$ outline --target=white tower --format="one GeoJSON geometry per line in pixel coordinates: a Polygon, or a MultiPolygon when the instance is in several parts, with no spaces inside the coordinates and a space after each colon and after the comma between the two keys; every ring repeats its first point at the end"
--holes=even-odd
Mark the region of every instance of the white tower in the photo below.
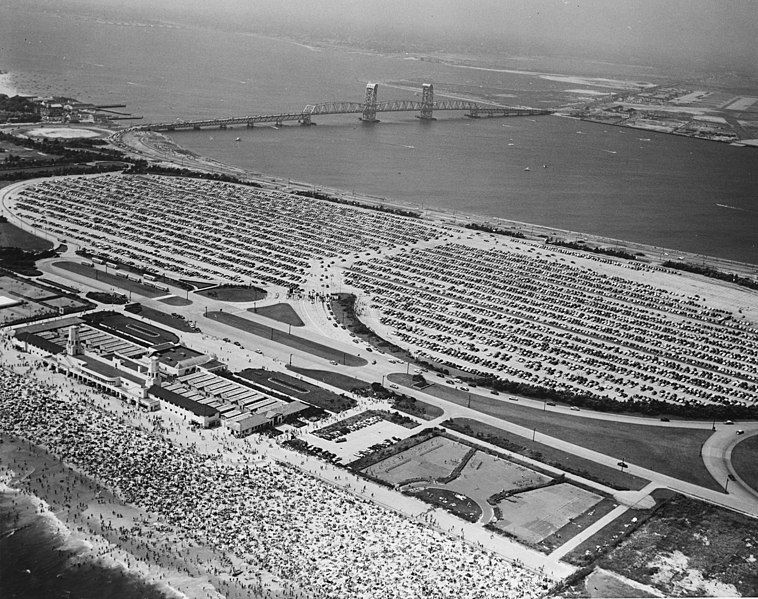
{"type": "Polygon", "coordinates": [[[148,374],[148,386],[160,386],[159,363],[159,359],[157,356],[153,356],[150,358],[150,362],[148,374]]]}
{"type": "Polygon", "coordinates": [[[81,354],[81,347],[78,333],[79,329],[78,325],[73,325],[69,327],[69,332],[66,350],[67,355],[72,356],[81,354]]]}

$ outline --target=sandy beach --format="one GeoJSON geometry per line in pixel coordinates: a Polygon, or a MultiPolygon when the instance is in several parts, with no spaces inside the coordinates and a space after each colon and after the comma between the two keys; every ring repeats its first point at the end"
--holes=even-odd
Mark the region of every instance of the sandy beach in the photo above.
{"type": "MultiPolygon", "coordinates": [[[[82,558],[100,560],[103,564],[123,567],[165,590],[168,596],[184,596],[193,598],[230,597],[309,597],[310,577],[298,572],[299,582],[288,575],[273,576],[260,567],[261,557],[242,549],[231,539],[209,544],[208,531],[191,531],[181,520],[173,525],[164,512],[152,513],[128,503],[84,475],[60,464],[57,459],[23,441],[6,437],[0,456],[1,471],[12,488],[20,488],[42,500],[60,522],[61,530],[76,546],[86,548],[82,558]]],[[[342,507],[364,505],[359,509],[390,517],[387,508],[369,507],[374,500],[372,492],[368,501],[346,499],[353,493],[367,492],[366,485],[311,457],[289,452],[264,436],[235,440],[222,431],[194,431],[174,418],[137,411],[112,398],[98,395],[62,376],[40,368],[25,355],[3,347],[3,362],[18,371],[62,390],[57,402],[77,402],[112,415],[115,420],[141,436],[158,434],[169,443],[218,465],[223,471],[262,470],[289,471],[290,485],[312,487],[332,500],[347,501],[342,507]]],[[[407,531],[422,547],[430,533],[434,543],[454,543],[464,560],[469,552],[481,555],[498,568],[516,568],[515,572],[527,584],[523,592],[526,597],[535,592],[534,582],[567,575],[572,568],[559,568],[547,578],[540,571],[518,564],[511,566],[500,557],[483,549],[474,535],[469,541],[470,528],[466,527],[466,545],[455,538],[465,533],[458,520],[441,513],[436,521],[422,512],[413,520],[400,513],[389,518],[407,531]],[[438,532],[419,532],[430,526],[438,532]]],[[[334,597],[343,579],[326,579],[311,590],[317,596],[334,597]]],[[[502,538],[502,550],[529,562],[531,551],[502,538]]],[[[284,529],[281,538],[293,552],[310,556],[311,546],[294,544],[284,529]]],[[[389,541],[378,528],[375,533],[379,548],[361,543],[362,551],[387,550],[389,541]]],[[[319,553],[336,542],[347,542],[343,534],[335,530],[335,538],[320,536],[325,546],[311,549],[319,553]]],[[[230,517],[245,531],[250,519],[242,514],[230,517]]],[[[304,505],[307,527],[321,526],[304,505]]],[[[281,499],[296,507],[299,498],[274,491],[281,499]]],[[[304,532],[300,517],[284,525],[304,532]]],[[[318,568],[337,566],[328,562],[315,562],[312,575],[318,575],[318,568]]],[[[395,568],[394,557],[385,553],[385,558],[384,567],[395,568]]],[[[358,570],[360,577],[374,582],[373,573],[358,570]]],[[[63,424],[53,425],[49,433],[55,438],[63,424]]],[[[394,511],[413,499],[399,498],[394,511]]],[[[345,528],[350,531],[350,516],[343,515],[345,528]]],[[[387,489],[386,505],[392,505],[391,491],[387,489]]],[[[364,591],[365,597],[375,596],[368,586],[364,591]]],[[[439,558],[424,552],[424,561],[439,558]]],[[[161,500],[173,504],[170,496],[161,500]]],[[[280,535],[276,527],[270,534],[280,535]]],[[[405,577],[402,569],[394,572],[405,577]]],[[[201,502],[209,499],[198,495],[201,502]]]]}
{"type": "MultiPolygon", "coordinates": [[[[65,540],[64,548],[77,552],[75,563],[84,564],[95,562],[107,568],[116,568],[136,576],[146,583],[153,585],[169,598],[207,599],[260,596],[275,597],[282,596],[281,587],[270,574],[264,572],[252,577],[250,565],[225,552],[220,552],[188,540],[147,511],[125,502],[96,480],[61,462],[42,448],[18,438],[0,434],[0,492],[15,498],[18,503],[31,500],[40,514],[46,518],[55,532],[65,540]],[[247,574],[234,577],[233,572],[243,568],[247,574]]],[[[19,372],[33,373],[38,380],[61,385],[75,395],[80,391],[98,405],[122,414],[131,414],[139,427],[145,415],[131,410],[116,400],[85,391],[86,387],[76,386],[64,377],[38,368],[27,361],[25,356],[3,347],[3,363],[19,372]]],[[[177,439],[186,436],[177,431],[177,439]]]]}

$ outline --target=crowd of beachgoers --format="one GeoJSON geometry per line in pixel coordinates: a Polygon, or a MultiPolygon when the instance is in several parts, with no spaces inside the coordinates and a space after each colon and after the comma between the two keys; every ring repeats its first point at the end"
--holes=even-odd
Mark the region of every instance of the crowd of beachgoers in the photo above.
{"type": "Polygon", "coordinates": [[[13,212],[34,226],[97,252],[116,256],[127,263],[174,272],[184,277],[205,280],[224,280],[288,286],[301,283],[314,258],[333,259],[343,256],[352,256],[393,246],[401,246],[444,236],[447,228],[414,219],[273,190],[198,179],[160,176],[110,174],[94,177],[46,181],[22,189],[13,212]]]}
{"type": "Polygon", "coordinates": [[[571,258],[528,244],[480,248],[453,242],[426,248],[410,248],[391,256],[355,262],[345,277],[345,284],[358,289],[379,316],[380,322],[402,342],[439,361],[484,376],[498,375],[514,380],[550,388],[619,399],[657,399],[680,403],[754,404],[758,398],[758,327],[723,310],[709,307],[699,298],[571,263],[571,258]]]}
{"type": "MultiPolygon", "coordinates": [[[[28,374],[21,375],[10,369],[0,367],[0,431],[44,447],[61,461],[94,478],[126,502],[144,509],[181,536],[179,542],[198,544],[241,558],[251,570],[267,572],[286,582],[287,596],[315,598],[441,598],[540,597],[553,581],[542,572],[531,570],[436,530],[304,474],[296,468],[261,457],[248,439],[249,456],[228,460],[223,451],[203,453],[196,447],[181,446],[167,437],[164,426],[184,426],[179,423],[160,424],[160,416],[145,416],[156,425],[102,407],[87,393],[72,392],[72,388],[39,380],[33,373],[42,366],[30,365],[28,374]]],[[[254,585],[249,588],[252,594],[264,590],[254,585]]]]}

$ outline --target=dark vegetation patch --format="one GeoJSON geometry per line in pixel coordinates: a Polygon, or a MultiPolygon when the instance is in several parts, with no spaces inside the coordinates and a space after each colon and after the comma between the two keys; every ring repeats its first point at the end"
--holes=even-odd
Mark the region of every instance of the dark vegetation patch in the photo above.
{"type": "Polygon", "coordinates": [[[254,286],[245,286],[225,285],[201,290],[195,292],[199,295],[220,301],[229,302],[251,302],[260,300],[266,297],[266,291],[254,286]]]}
{"type": "Polygon", "coordinates": [[[655,506],[649,510],[628,510],[617,517],[600,530],[581,543],[563,558],[567,562],[580,567],[599,565],[599,558],[606,555],[627,537],[653,517],[658,510],[677,493],[667,489],[656,489],[650,495],[655,501],[655,506]]]}
{"type": "Polygon", "coordinates": [[[299,367],[295,365],[288,365],[287,369],[303,375],[307,377],[338,388],[348,391],[358,392],[360,390],[370,389],[371,385],[360,379],[339,373],[323,370],[310,369],[299,367]]]}
{"type": "MultiPolygon", "coordinates": [[[[758,541],[758,519],[753,518],[685,496],[677,494],[661,505],[658,510],[619,545],[598,562],[599,566],[616,572],[631,579],[657,588],[667,595],[679,594],[673,584],[654,580],[655,574],[666,574],[650,563],[657,557],[669,555],[677,551],[683,553],[688,559],[688,567],[700,571],[706,579],[710,579],[733,585],[742,596],[758,596],[758,569],[754,560],[758,541]]],[[[692,595],[707,595],[704,591],[694,590],[692,595]]],[[[681,580],[685,574],[679,574],[673,581],[681,580]]]]}
{"type": "Polygon", "coordinates": [[[758,290],[758,280],[751,278],[738,275],[734,273],[725,273],[708,266],[701,266],[684,262],[676,261],[667,261],[662,264],[663,267],[689,272],[724,281],[729,282],[755,290],[758,290]]]}
{"type": "Polygon", "coordinates": [[[409,396],[402,395],[395,400],[393,404],[394,408],[414,416],[427,420],[431,420],[443,415],[444,411],[439,407],[409,396]]]}
{"type": "Polygon", "coordinates": [[[122,305],[127,303],[128,299],[125,295],[121,294],[105,292],[91,291],[86,293],[86,297],[103,304],[113,304],[122,305]]]}
{"type": "Polygon", "coordinates": [[[758,491],[758,435],[747,438],[735,446],[732,452],[731,457],[732,466],[739,477],[754,490],[758,491]]]}
{"type": "Polygon", "coordinates": [[[616,248],[603,247],[597,246],[591,246],[580,240],[575,242],[556,239],[549,239],[547,242],[548,244],[591,253],[607,255],[614,257],[630,260],[638,260],[638,255],[616,248]]]}
{"type": "Polygon", "coordinates": [[[36,262],[43,259],[56,257],[57,253],[52,249],[41,251],[29,251],[13,247],[0,247],[0,267],[25,276],[38,276],[43,273],[36,268],[36,262]]]}
{"type": "Polygon", "coordinates": [[[522,232],[511,229],[505,229],[495,226],[472,222],[465,225],[465,228],[473,230],[479,231],[522,239],[526,237],[522,232]]]}
{"type": "Polygon", "coordinates": [[[421,218],[421,213],[413,211],[381,204],[371,204],[363,203],[353,200],[348,200],[327,194],[322,192],[306,190],[293,192],[299,196],[306,197],[363,208],[413,218],[421,218]]]}
{"type": "Polygon", "coordinates": [[[175,176],[233,183],[258,188],[263,187],[258,182],[243,180],[228,174],[202,172],[184,168],[170,167],[151,164],[144,160],[139,159],[134,161],[131,167],[124,173],[129,174],[149,174],[167,176],[175,176]]]}
{"type": "Polygon", "coordinates": [[[282,323],[298,327],[304,326],[304,323],[292,307],[286,303],[280,303],[272,305],[255,308],[250,308],[248,311],[282,323]]]}
{"type": "Polygon", "coordinates": [[[432,505],[442,508],[461,518],[470,522],[477,522],[482,515],[481,507],[475,501],[468,497],[457,492],[442,488],[431,487],[427,487],[422,489],[409,489],[404,492],[432,505]]]}
{"type": "Polygon", "coordinates": [[[132,313],[137,314],[147,319],[183,332],[201,332],[198,328],[189,323],[184,317],[178,314],[169,314],[143,305],[138,303],[134,303],[124,309],[132,313]]]}
{"type": "Polygon", "coordinates": [[[158,301],[167,305],[174,306],[187,306],[192,304],[191,300],[177,296],[170,296],[172,297],[162,298],[158,300],[158,301]]]}
{"type": "Polygon", "coordinates": [[[46,251],[53,249],[53,244],[49,241],[24,230],[9,222],[3,216],[0,222],[0,247],[11,247],[34,252],[46,251]]]}

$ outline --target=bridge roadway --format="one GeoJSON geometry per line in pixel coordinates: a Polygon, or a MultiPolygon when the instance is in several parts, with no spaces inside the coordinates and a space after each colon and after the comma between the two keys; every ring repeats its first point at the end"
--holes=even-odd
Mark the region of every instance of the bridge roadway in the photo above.
{"type": "Polygon", "coordinates": [[[237,125],[253,126],[260,123],[273,123],[278,126],[286,122],[298,122],[303,125],[311,125],[313,116],[321,115],[360,114],[365,115],[360,119],[366,122],[378,122],[374,114],[384,112],[418,112],[417,117],[423,120],[433,120],[433,111],[467,111],[466,116],[471,118],[492,117],[529,116],[551,114],[552,110],[523,107],[515,107],[484,105],[472,101],[458,100],[435,101],[430,103],[412,100],[396,100],[379,102],[369,105],[358,102],[331,102],[306,106],[301,112],[258,115],[167,123],[147,124],[134,128],[139,130],[158,131],[198,130],[204,128],[218,128],[223,129],[237,125]]]}

